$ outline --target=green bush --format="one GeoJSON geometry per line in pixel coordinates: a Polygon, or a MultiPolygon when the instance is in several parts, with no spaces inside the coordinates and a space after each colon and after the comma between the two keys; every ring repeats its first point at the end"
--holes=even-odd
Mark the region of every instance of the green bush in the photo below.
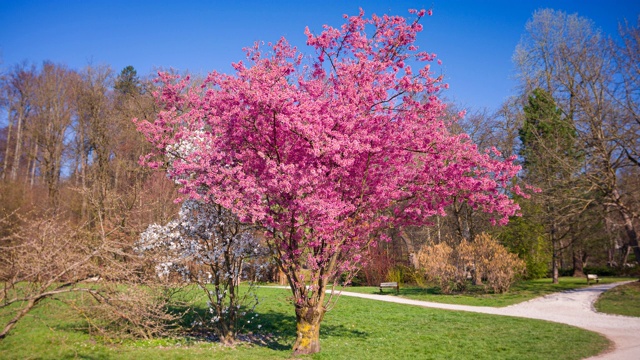
{"type": "Polygon", "coordinates": [[[407,266],[405,273],[405,283],[416,285],[423,288],[427,286],[428,283],[424,274],[420,269],[417,269],[411,266],[407,266]]]}
{"type": "Polygon", "coordinates": [[[594,274],[600,276],[618,276],[621,271],[618,268],[599,266],[601,267],[585,267],[582,271],[586,274],[594,274]]]}
{"type": "MultiPolygon", "coordinates": [[[[572,268],[561,268],[557,270],[560,277],[572,277],[574,272],[574,269],[572,268]]],[[[584,269],[585,273],[587,273],[587,271],[588,270],[584,269]]],[[[551,277],[551,274],[550,275],[551,277]]]]}
{"type": "Polygon", "coordinates": [[[404,273],[405,272],[402,266],[395,266],[388,271],[387,275],[386,280],[392,282],[396,282],[399,284],[405,284],[404,273]]]}
{"type": "Polygon", "coordinates": [[[542,262],[535,259],[531,257],[525,257],[526,269],[526,273],[524,278],[528,280],[544,278],[548,276],[549,271],[549,267],[546,262],[542,262]]]}
{"type": "Polygon", "coordinates": [[[387,275],[386,280],[392,282],[397,282],[400,284],[408,284],[417,285],[423,287],[427,285],[425,277],[422,271],[411,266],[403,265],[396,265],[388,271],[387,275]]]}

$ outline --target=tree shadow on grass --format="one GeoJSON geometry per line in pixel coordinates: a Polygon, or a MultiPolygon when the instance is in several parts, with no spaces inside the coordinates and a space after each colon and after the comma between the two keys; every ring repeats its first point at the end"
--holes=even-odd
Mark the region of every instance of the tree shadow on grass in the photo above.
{"type": "MultiPolygon", "coordinates": [[[[296,338],[296,316],[279,311],[258,311],[256,312],[249,312],[245,315],[240,317],[238,323],[238,339],[251,343],[257,346],[264,346],[272,350],[281,351],[290,350],[296,338]]],[[[210,318],[209,308],[200,306],[188,306],[172,305],[166,309],[170,314],[181,315],[175,325],[180,329],[177,336],[171,336],[171,338],[201,341],[216,341],[211,332],[205,329],[199,332],[193,324],[210,318]]],[[[341,324],[329,324],[322,322],[320,330],[320,337],[324,339],[334,337],[345,339],[366,339],[370,333],[350,328],[341,324]]],[[[67,321],[53,326],[59,330],[80,332],[91,335],[98,335],[85,319],[79,318],[74,321],[67,321]]],[[[241,313],[248,309],[241,309],[241,313]]]]}
{"type": "Polygon", "coordinates": [[[409,296],[424,295],[442,295],[440,288],[436,287],[423,288],[415,287],[410,287],[408,288],[401,288],[399,292],[400,297],[401,296],[405,295],[409,296]]]}
{"type": "MultiPolygon", "coordinates": [[[[399,292],[396,292],[395,289],[384,289],[382,292],[377,288],[371,290],[363,293],[386,296],[396,296],[417,297],[431,295],[454,296],[454,295],[475,296],[493,295],[493,291],[487,290],[483,285],[473,285],[469,282],[463,290],[453,290],[452,292],[448,293],[443,292],[439,286],[422,287],[418,286],[414,286],[400,287],[399,292]]],[[[349,288],[345,288],[345,291],[349,292],[349,288]]]]}
{"type": "Polygon", "coordinates": [[[348,328],[343,325],[337,325],[321,324],[320,335],[322,337],[337,337],[343,339],[365,339],[369,337],[369,333],[363,331],[351,329],[348,328]]]}
{"type": "MultiPolygon", "coordinates": [[[[295,316],[284,314],[280,312],[269,311],[267,312],[258,312],[256,323],[246,327],[248,331],[264,335],[271,340],[264,345],[273,350],[290,350],[296,337],[296,321],[295,316]]],[[[346,339],[366,338],[370,335],[366,332],[347,328],[341,324],[337,325],[322,323],[320,329],[320,338],[335,337],[346,339]]]]}
{"type": "MultiPolygon", "coordinates": [[[[381,292],[378,288],[372,289],[369,291],[362,293],[367,293],[375,295],[389,296],[418,295],[439,295],[443,294],[439,287],[434,287],[424,288],[412,286],[413,287],[400,287],[399,292],[394,289],[385,289],[381,292]]],[[[345,288],[344,291],[349,292],[350,290],[349,288],[345,288]]]]}

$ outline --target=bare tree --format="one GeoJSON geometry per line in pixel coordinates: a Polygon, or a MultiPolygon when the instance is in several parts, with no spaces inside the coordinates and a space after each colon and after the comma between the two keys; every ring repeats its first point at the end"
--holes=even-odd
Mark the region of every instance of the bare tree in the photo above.
{"type": "Polygon", "coordinates": [[[36,71],[34,66],[29,67],[25,64],[20,64],[15,66],[3,79],[1,88],[2,92],[2,97],[5,99],[8,118],[8,128],[6,145],[2,168],[2,179],[8,179],[15,182],[17,179],[21,164],[24,157],[23,150],[25,139],[25,129],[28,119],[32,112],[32,101],[36,75],[36,71]]]}
{"type": "MultiPolygon", "coordinates": [[[[634,165],[632,153],[639,138],[628,131],[636,127],[633,117],[623,115],[629,112],[620,104],[627,103],[628,91],[622,91],[618,79],[631,78],[630,73],[635,69],[616,66],[616,59],[607,40],[589,19],[548,9],[536,12],[526,26],[527,32],[519,44],[514,57],[518,68],[524,94],[529,94],[536,86],[545,89],[555,100],[564,117],[575,125],[576,133],[576,151],[582,154],[584,161],[581,170],[582,177],[591,195],[584,194],[609,209],[618,213],[620,221],[625,230],[629,244],[640,262],[639,236],[637,227],[638,211],[628,201],[628,194],[639,189],[621,188],[619,177],[622,170],[634,165]]],[[[631,55],[621,55],[624,60],[631,59],[631,55]]],[[[617,63],[624,62],[619,58],[617,63]]]]}
{"type": "Polygon", "coordinates": [[[45,62],[42,70],[36,80],[33,103],[34,111],[34,119],[29,130],[35,143],[34,158],[39,164],[40,171],[47,189],[50,203],[55,207],[57,207],[61,173],[63,162],[63,155],[67,145],[66,137],[74,116],[72,102],[73,89],[77,80],[77,73],[69,70],[62,66],[51,63],[45,62]]]}
{"type": "Polygon", "coordinates": [[[621,116],[623,120],[621,125],[627,125],[623,128],[617,129],[623,137],[619,143],[628,158],[628,160],[640,168],[640,17],[639,15],[636,26],[632,26],[627,23],[621,24],[619,30],[621,41],[617,42],[611,41],[611,52],[615,58],[616,73],[620,75],[621,84],[615,88],[618,92],[614,98],[619,101],[622,111],[621,116]]]}
{"type": "MultiPolygon", "coordinates": [[[[74,126],[75,140],[76,174],[84,191],[91,189],[101,211],[105,210],[105,203],[108,190],[112,187],[110,175],[112,165],[109,157],[113,153],[112,138],[113,129],[111,124],[113,108],[112,100],[109,89],[112,85],[112,72],[110,68],[105,66],[87,66],[80,74],[80,79],[75,89],[75,102],[77,117],[74,126]]],[[[84,196],[82,202],[82,214],[86,216],[87,200],[84,196]]]]}

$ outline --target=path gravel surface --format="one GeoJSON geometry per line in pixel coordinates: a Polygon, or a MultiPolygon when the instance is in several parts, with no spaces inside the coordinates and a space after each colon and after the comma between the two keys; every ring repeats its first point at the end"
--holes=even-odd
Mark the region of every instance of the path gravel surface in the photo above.
{"type": "Polygon", "coordinates": [[[549,295],[506,307],[501,308],[472,306],[445,304],[408,299],[394,296],[355,293],[343,291],[342,295],[404,304],[442,309],[463,311],[538,319],[567,324],[600,333],[610,339],[614,344],[613,348],[591,359],[630,360],[640,360],[640,318],[604,314],[596,312],[593,305],[598,296],[607,290],[625,283],[595,285],[580,289],[562,292],[549,295]]]}

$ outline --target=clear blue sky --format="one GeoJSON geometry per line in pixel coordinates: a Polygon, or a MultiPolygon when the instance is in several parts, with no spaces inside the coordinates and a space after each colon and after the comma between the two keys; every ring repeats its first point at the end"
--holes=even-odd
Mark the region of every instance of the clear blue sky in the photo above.
{"type": "Polygon", "coordinates": [[[338,0],[306,1],[253,0],[249,1],[139,1],[84,0],[50,1],[0,0],[0,67],[6,69],[24,60],[39,65],[46,59],[78,70],[89,63],[110,65],[116,73],[129,64],[134,66],[140,75],[147,75],[159,67],[204,74],[212,69],[230,73],[230,63],[244,58],[242,49],[257,40],[274,41],[283,36],[301,49],[305,46],[304,27],[308,26],[313,32],[320,32],[322,24],[342,25],[342,14],[357,14],[359,6],[367,13],[408,15],[408,8],[432,8],[434,13],[423,22],[425,29],[417,41],[421,49],[436,53],[443,62],[442,69],[451,88],[447,94],[449,98],[466,107],[496,109],[514,90],[512,54],[533,11],[542,8],[552,8],[590,18],[606,33],[615,34],[618,22],[625,18],[634,24],[640,12],[640,0],[501,0],[358,1],[338,0]]]}

